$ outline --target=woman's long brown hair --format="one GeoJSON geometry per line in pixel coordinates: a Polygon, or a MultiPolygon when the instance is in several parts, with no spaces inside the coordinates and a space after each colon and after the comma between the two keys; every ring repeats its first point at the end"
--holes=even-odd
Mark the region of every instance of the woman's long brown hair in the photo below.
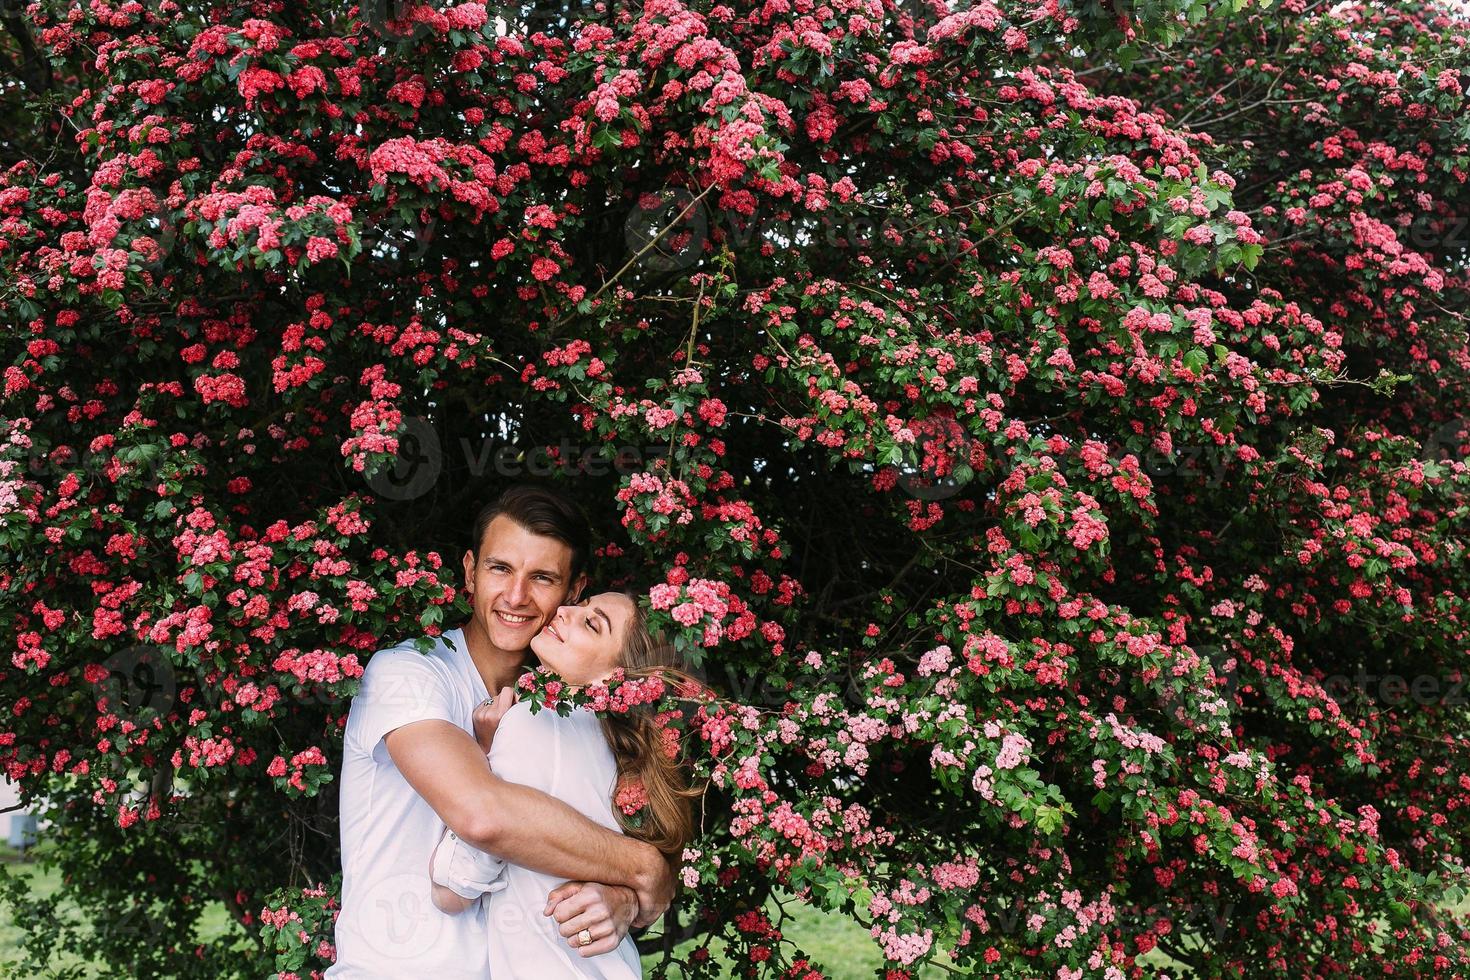
{"type": "MultiPolygon", "coordinates": [[[[677,752],[671,755],[661,727],[656,722],[652,706],[640,706],[625,714],[604,715],[600,718],[607,742],[616,760],[619,785],[634,779],[641,781],[648,800],[638,826],[631,825],[630,818],[614,805],[614,813],[627,835],[654,845],[669,861],[677,861],[694,833],[693,799],[702,794],[700,789],[690,785],[689,773],[677,752]]],[[[649,628],[646,613],[635,593],[625,592],[635,608],[624,639],[621,662],[628,679],[658,675],[671,685],[690,685],[702,691],[706,686],[680,668],[680,659],[672,646],[649,628]]]]}

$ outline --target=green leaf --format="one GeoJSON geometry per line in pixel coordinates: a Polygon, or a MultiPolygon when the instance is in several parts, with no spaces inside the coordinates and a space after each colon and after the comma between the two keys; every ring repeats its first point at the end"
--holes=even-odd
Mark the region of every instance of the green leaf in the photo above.
{"type": "Polygon", "coordinates": [[[822,886],[825,897],[827,907],[833,909],[840,909],[849,894],[841,881],[833,879],[822,886]]]}
{"type": "Polygon", "coordinates": [[[1037,807],[1035,824],[1042,833],[1049,835],[1056,833],[1061,827],[1064,819],[1062,809],[1049,804],[1037,807]]]}

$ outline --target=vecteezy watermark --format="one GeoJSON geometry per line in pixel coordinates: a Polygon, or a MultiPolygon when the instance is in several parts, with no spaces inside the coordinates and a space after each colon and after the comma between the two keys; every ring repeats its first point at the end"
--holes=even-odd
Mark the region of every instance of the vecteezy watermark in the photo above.
{"type": "Polygon", "coordinates": [[[44,449],[33,444],[24,457],[24,474],[14,474],[44,483],[59,482],[72,473],[84,481],[95,478],[107,478],[111,483],[119,474],[126,473],[139,477],[144,485],[153,486],[162,480],[173,454],[161,443],[115,444],[104,448],[79,450],[71,446],[60,446],[44,449]]]}
{"type": "Polygon", "coordinates": [[[178,225],[173,212],[164,198],[155,197],[155,208],[147,215],[148,233],[139,237],[148,238],[148,243],[139,242],[136,236],[130,245],[143,247],[137,253],[142,257],[137,263],[138,270],[146,272],[153,281],[153,288],[158,289],[161,285],[159,281],[179,240],[178,225]]]}
{"type": "Polygon", "coordinates": [[[702,202],[682,187],[658,192],[643,193],[624,221],[624,239],[630,251],[646,269],[658,272],[675,271],[689,267],[698,262],[708,238],[709,216],[702,202]]]}
{"type": "Polygon", "coordinates": [[[372,471],[365,482],[381,498],[400,501],[418,498],[429,491],[436,483],[443,467],[443,453],[437,431],[431,420],[420,415],[404,419],[404,431],[398,435],[398,451],[391,466],[372,471]]]}
{"type": "Polygon", "coordinates": [[[437,215],[415,213],[411,221],[405,224],[385,224],[375,229],[365,230],[359,239],[363,254],[379,259],[394,258],[410,263],[421,260],[436,239],[439,220],[437,215]]]}
{"type": "Polygon", "coordinates": [[[1148,905],[1130,904],[1115,907],[1115,923],[1119,927],[1136,933],[1210,935],[1217,943],[1222,939],[1234,914],[1235,906],[1234,902],[1221,905],[1208,902],[1195,902],[1182,904],[1173,903],[1148,905]]]}
{"type": "MultiPolygon", "coordinates": [[[[1278,209],[1271,215],[1259,213],[1250,215],[1252,230],[1263,236],[1267,244],[1300,242],[1309,246],[1348,247],[1358,245],[1359,237],[1350,218],[1332,214],[1324,225],[1319,215],[1309,210],[1293,215],[1287,213],[1287,209],[1278,209]]],[[[1396,220],[1376,219],[1393,232],[1400,246],[1406,249],[1438,255],[1455,254],[1470,247],[1470,219],[1463,215],[1431,215],[1422,213],[1414,216],[1405,224],[1396,220]]]]}
{"type": "Polygon", "coordinates": [[[814,696],[812,685],[814,680],[821,686],[816,694],[824,693],[835,697],[847,705],[863,705],[873,696],[875,687],[881,689],[884,675],[865,677],[859,669],[851,668],[845,659],[833,655],[824,657],[811,673],[802,673],[790,680],[775,671],[742,669],[728,660],[691,662],[685,657],[679,658],[679,667],[722,698],[743,705],[764,709],[782,709],[797,699],[809,704],[814,696]]]}
{"type": "Polygon", "coordinates": [[[1337,701],[1344,701],[1350,692],[1356,692],[1360,697],[1380,706],[1394,707],[1409,703],[1421,706],[1463,706],[1470,703],[1470,697],[1467,693],[1467,675],[1461,671],[1458,677],[1427,674],[1409,676],[1393,673],[1370,673],[1361,665],[1353,675],[1335,674],[1326,677],[1321,683],[1327,695],[1337,701]]]}
{"type": "Polygon", "coordinates": [[[120,946],[131,945],[135,948],[141,948],[156,942],[158,938],[166,934],[166,926],[163,920],[152,915],[145,904],[139,902],[118,915],[109,917],[94,927],[104,941],[110,941],[120,946]]]}
{"type": "Polygon", "coordinates": [[[1420,214],[1414,217],[1406,227],[1397,228],[1401,242],[1417,251],[1435,253],[1446,252],[1450,253],[1462,251],[1470,247],[1470,219],[1463,215],[1436,216],[1420,214]]]}
{"type": "Polygon", "coordinates": [[[402,501],[415,499],[429,492],[450,464],[477,479],[490,472],[506,477],[547,477],[558,474],[564,477],[626,475],[644,470],[650,460],[667,457],[670,451],[668,444],[643,446],[602,443],[582,444],[563,438],[556,444],[521,445],[493,438],[471,439],[461,436],[453,446],[445,447],[432,420],[421,415],[404,419],[404,430],[399,436],[398,450],[392,464],[372,472],[365,481],[380,498],[402,501]]]}
{"type": "Polygon", "coordinates": [[[1216,679],[1215,693],[1232,704],[1240,688],[1239,667],[1239,659],[1236,654],[1217,644],[1204,644],[1192,647],[1196,653],[1210,664],[1216,679]]]}
{"type": "Polygon", "coordinates": [[[107,673],[98,683],[98,699],[106,711],[119,719],[139,725],[149,717],[167,715],[175,707],[177,695],[176,675],[166,650],[160,646],[139,644],[128,647],[108,657],[102,664],[107,673]]]}
{"type": "Polygon", "coordinates": [[[412,0],[362,0],[359,6],[359,16],[364,27],[373,33],[387,40],[415,43],[428,39],[434,35],[433,27],[414,15],[416,7],[432,13],[435,9],[433,5],[412,0]]]}
{"type": "Polygon", "coordinates": [[[946,14],[936,14],[930,0],[896,0],[893,12],[907,14],[911,19],[912,23],[911,27],[913,40],[922,45],[927,39],[929,28],[946,14]]]}
{"type": "Polygon", "coordinates": [[[727,660],[717,665],[713,663],[707,665],[683,664],[683,669],[717,694],[738,704],[761,708],[781,708],[792,698],[786,681],[768,671],[742,671],[727,660]]]}
{"type": "Polygon", "coordinates": [[[361,939],[381,960],[420,964],[431,961],[448,917],[432,904],[430,880],[426,868],[424,873],[400,873],[383,877],[366,888],[359,899],[358,918],[361,939]]]}
{"type": "MultiPolygon", "coordinates": [[[[442,17],[444,4],[403,0],[362,0],[359,9],[359,17],[364,27],[387,41],[416,43],[438,36],[431,22],[434,17],[442,17]]],[[[571,20],[597,19],[595,8],[588,8],[588,19],[569,12],[565,5],[532,0],[507,4],[484,4],[489,20],[484,30],[490,34],[520,32],[532,34],[571,20]]]]}
{"type": "Polygon", "coordinates": [[[1462,251],[1470,248],[1470,218],[1465,215],[1454,215],[1438,218],[1419,216],[1409,226],[1409,241],[1417,250],[1426,251],[1462,251]]]}
{"type": "Polygon", "coordinates": [[[1153,481],[1162,478],[1177,477],[1192,482],[1201,482],[1212,488],[1221,486],[1224,480],[1224,474],[1231,457],[1227,448],[1212,444],[1205,445],[1190,445],[1176,446],[1168,455],[1154,448],[1146,453],[1141,461],[1141,468],[1153,481]]]}
{"type": "Polygon", "coordinates": [[[975,444],[964,427],[956,419],[936,416],[911,424],[911,428],[916,430],[913,443],[899,443],[901,458],[897,464],[899,472],[896,484],[911,496],[923,501],[935,501],[949,498],[960,492],[975,477],[972,465],[975,444]]]}
{"type": "MultiPolygon", "coordinates": [[[[1130,454],[1134,457],[1140,470],[1153,481],[1176,479],[1181,482],[1213,488],[1221,486],[1232,463],[1238,457],[1231,446],[1221,446],[1212,442],[1200,444],[1172,444],[1169,451],[1165,452],[1152,445],[1142,452],[1133,453],[1114,446],[1104,447],[1113,465],[1130,454]]],[[[1084,451],[1092,441],[1073,441],[1057,452],[1045,446],[1037,452],[1049,456],[1061,463],[1065,459],[1071,466],[1084,463],[1084,451]]]]}
{"type": "Polygon", "coordinates": [[[1470,461],[1470,418],[1455,418],[1441,424],[1423,441],[1420,457],[1422,462],[1470,461]]]}
{"type": "Polygon", "coordinates": [[[899,209],[859,211],[840,209],[796,216],[770,210],[764,202],[752,215],[732,210],[711,210],[705,201],[683,188],[667,188],[661,191],[641,193],[623,222],[626,248],[644,269],[655,272],[672,272],[690,268],[700,260],[718,228],[719,240],[741,250],[758,241],[782,248],[821,244],[828,249],[865,252],[883,243],[893,245],[923,240],[940,261],[953,261],[965,247],[961,228],[932,213],[919,220],[903,216],[899,209]]]}
{"type": "MultiPolygon", "coordinates": [[[[1234,902],[1221,905],[1205,902],[1149,904],[1129,903],[1110,905],[1112,916],[1104,928],[1121,929],[1125,934],[1140,935],[1151,933],[1158,935],[1179,934],[1202,935],[1208,932],[1217,942],[1222,939],[1234,915],[1234,902]]],[[[1008,907],[986,906],[983,917],[988,928],[982,931],[1009,935],[1039,927],[1049,920],[1055,923],[1059,917],[1063,925],[1081,924],[1075,913],[1063,906],[1044,914],[1029,903],[1017,903],[1008,907]]]]}
{"type": "Polygon", "coordinates": [[[1188,644],[1199,662],[1196,671],[1189,674],[1176,676],[1166,673],[1153,681],[1144,682],[1153,693],[1145,696],[1165,713],[1181,720],[1195,712],[1202,712],[1220,722],[1235,710],[1240,685],[1238,656],[1219,643],[1188,644]],[[1206,673],[1214,675],[1207,680],[1206,673]]]}

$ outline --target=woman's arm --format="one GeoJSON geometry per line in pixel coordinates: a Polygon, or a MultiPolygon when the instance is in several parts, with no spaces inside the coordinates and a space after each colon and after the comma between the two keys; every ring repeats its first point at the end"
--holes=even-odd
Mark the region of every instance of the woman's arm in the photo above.
{"type": "Polygon", "coordinates": [[[444,886],[434,883],[432,887],[432,902],[441,911],[447,914],[456,915],[466,910],[473,904],[473,900],[465,899],[444,886]]]}
{"type": "Polygon", "coordinates": [[[494,856],[469,846],[447,827],[430,858],[431,897],[434,905],[446,914],[457,914],[468,908],[481,895],[504,888],[505,862],[494,856]]]}
{"type": "Polygon", "coordinates": [[[445,838],[441,837],[430,858],[431,898],[436,908],[447,914],[458,914],[466,910],[473,904],[474,900],[462,897],[444,885],[435,880],[434,870],[440,849],[445,843],[445,838]]]}

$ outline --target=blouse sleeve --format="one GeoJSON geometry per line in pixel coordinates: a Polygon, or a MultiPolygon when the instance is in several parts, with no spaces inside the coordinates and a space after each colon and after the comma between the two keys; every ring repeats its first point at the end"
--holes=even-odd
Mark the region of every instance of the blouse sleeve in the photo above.
{"type": "Polygon", "coordinates": [[[471,901],[484,893],[498,891],[506,887],[504,878],[505,861],[464,843],[453,831],[447,829],[435,853],[431,876],[433,881],[448,888],[461,897],[471,901]]]}

